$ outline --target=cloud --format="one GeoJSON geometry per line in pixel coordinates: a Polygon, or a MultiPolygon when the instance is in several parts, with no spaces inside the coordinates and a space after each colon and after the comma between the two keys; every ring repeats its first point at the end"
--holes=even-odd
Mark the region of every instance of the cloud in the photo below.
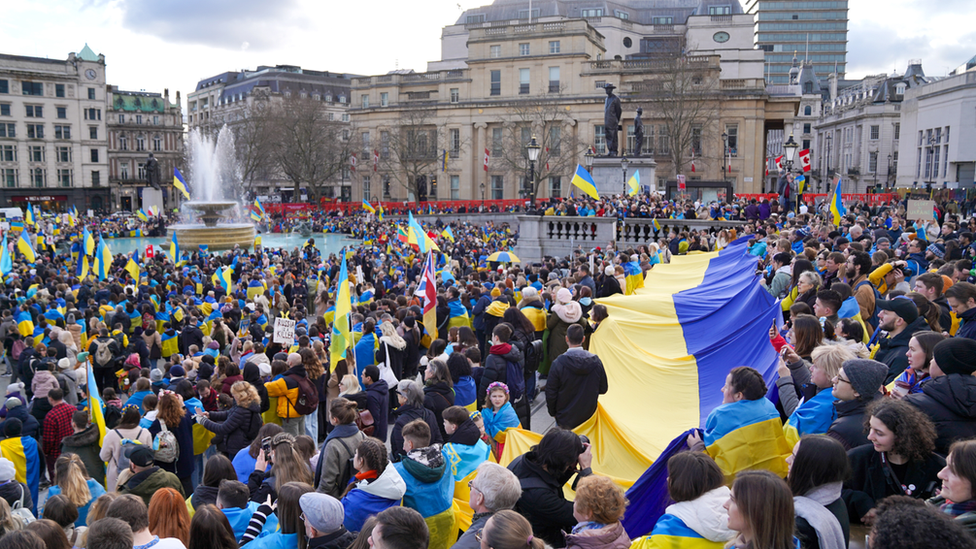
{"type": "Polygon", "coordinates": [[[894,70],[900,73],[904,72],[910,59],[921,59],[923,68],[928,75],[941,76],[954,69],[973,56],[976,51],[976,31],[963,35],[943,35],[926,33],[912,36],[899,36],[894,34],[890,26],[869,21],[852,25],[849,34],[847,65],[847,79],[853,79],[872,74],[890,73],[894,70]]]}
{"type": "Polygon", "coordinates": [[[152,35],[169,42],[205,45],[228,50],[240,50],[243,43],[247,43],[249,49],[258,51],[271,49],[280,44],[286,33],[305,28],[307,21],[298,8],[299,0],[209,0],[201,2],[197,0],[170,0],[162,4],[157,0],[120,0],[114,5],[122,12],[122,26],[132,31],[152,35]]]}

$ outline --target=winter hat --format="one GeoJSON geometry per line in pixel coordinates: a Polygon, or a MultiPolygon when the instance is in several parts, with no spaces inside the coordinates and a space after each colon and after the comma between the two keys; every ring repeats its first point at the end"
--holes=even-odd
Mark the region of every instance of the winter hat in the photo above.
{"type": "Polygon", "coordinates": [[[942,341],[936,345],[933,351],[934,358],[938,368],[946,374],[954,374],[971,375],[976,369],[976,340],[965,338],[950,338],[942,341]]]}
{"type": "Polygon", "coordinates": [[[3,434],[8,438],[18,437],[22,434],[23,425],[22,421],[17,418],[8,418],[3,423],[3,434]]]}
{"type": "Polygon", "coordinates": [[[170,368],[169,373],[171,378],[180,377],[185,376],[185,371],[183,367],[179,365],[175,365],[170,368]]]}
{"type": "Polygon", "coordinates": [[[24,390],[25,386],[23,382],[17,382],[8,385],[6,389],[6,394],[8,395],[21,392],[24,390]]]}
{"type": "Polygon", "coordinates": [[[936,257],[942,259],[945,255],[945,246],[941,244],[937,243],[932,243],[934,244],[929,245],[926,250],[933,253],[936,257]]]}
{"type": "Polygon", "coordinates": [[[163,378],[163,374],[161,370],[157,369],[153,369],[150,373],[150,380],[153,382],[158,382],[162,380],[163,378]]]}
{"type": "Polygon", "coordinates": [[[219,350],[219,343],[216,341],[210,341],[212,342],[208,343],[207,348],[210,349],[219,350]]]}
{"type": "Polygon", "coordinates": [[[329,495],[315,492],[310,492],[300,496],[300,506],[311,526],[323,534],[330,534],[337,531],[343,526],[344,516],[344,510],[341,502],[334,497],[329,495]]]}
{"type": "Polygon", "coordinates": [[[842,365],[845,374],[848,378],[854,390],[860,395],[862,399],[869,400],[878,392],[884,382],[888,372],[887,366],[877,361],[868,359],[856,359],[845,361],[842,365]]]}
{"type": "Polygon", "coordinates": [[[498,297],[501,295],[501,291],[499,287],[496,286],[496,287],[491,290],[490,294],[492,298],[498,297]]]}
{"type": "Polygon", "coordinates": [[[9,410],[16,407],[20,406],[24,403],[19,398],[15,397],[9,397],[5,403],[5,407],[9,410]]]}
{"type": "Polygon", "coordinates": [[[615,272],[615,270],[614,266],[610,265],[608,265],[604,270],[605,275],[608,276],[614,276],[615,272]]]}
{"type": "Polygon", "coordinates": [[[58,361],[57,365],[60,370],[66,370],[70,367],[70,363],[68,358],[63,358],[58,361]]]}
{"type": "Polygon", "coordinates": [[[0,482],[6,482],[12,480],[15,476],[15,467],[13,463],[9,460],[5,458],[0,458],[0,482]]]}
{"type": "MultiPolygon", "coordinates": [[[[197,375],[198,379],[210,380],[214,372],[214,369],[212,365],[203,360],[197,369],[197,375]]],[[[203,357],[208,359],[208,356],[203,357]]]]}
{"type": "Polygon", "coordinates": [[[147,467],[153,465],[154,459],[154,451],[145,445],[137,445],[127,450],[125,456],[134,464],[141,467],[147,467]]]}
{"type": "Polygon", "coordinates": [[[568,288],[562,288],[557,291],[556,296],[556,301],[561,304],[565,304],[569,303],[572,299],[572,294],[568,288]]]}

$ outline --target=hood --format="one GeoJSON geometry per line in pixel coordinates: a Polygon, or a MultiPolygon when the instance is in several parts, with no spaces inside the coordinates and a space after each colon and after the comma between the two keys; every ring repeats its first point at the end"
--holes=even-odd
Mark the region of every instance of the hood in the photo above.
{"type": "Polygon", "coordinates": [[[573,546],[577,546],[583,549],[612,549],[616,547],[630,547],[631,543],[620,522],[616,522],[599,528],[585,530],[577,534],[570,534],[566,535],[567,547],[573,546]],[[620,539],[620,544],[614,543],[620,539]]]}
{"type": "Polygon", "coordinates": [[[94,423],[84,430],[78,433],[64,437],[62,440],[63,446],[77,447],[81,447],[90,445],[94,445],[98,446],[99,442],[99,432],[98,428],[94,423]]]}
{"type": "Polygon", "coordinates": [[[429,484],[436,482],[443,478],[446,467],[446,462],[440,444],[435,444],[427,447],[412,450],[402,459],[402,463],[406,471],[421,482],[429,484]]]}
{"type": "MultiPolygon", "coordinates": [[[[452,397],[453,390],[444,381],[440,381],[433,384],[429,384],[424,386],[424,390],[425,394],[427,393],[436,392],[446,397],[452,397]]],[[[453,401],[453,398],[448,399],[453,401]]]]}
{"type": "Polygon", "coordinates": [[[552,312],[556,314],[562,321],[570,324],[578,322],[582,316],[582,309],[579,303],[575,301],[571,301],[565,304],[557,304],[552,307],[552,312]]]}
{"type": "Polygon", "coordinates": [[[7,417],[20,419],[22,423],[26,423],[26,420],[29,414],[27,409],[25,405],[21,405],[13,408],[7,408],[7,417]]]}
{"type": "Polygon", "coordinates": [[[259,384],[263,385],[260,376],[260,372],[258,367],[252,360],[251,362],[246,363],[243,369],[242,374],[243,380],[251,384],[256,386],[259,384]]]}
{"type": "Polygon", "coordinates": [[[201,485],[197,485],[191,497],[191,503],[196,510],[206,504],[215,504],[217,497],[219,488],[217,487],[201,485]]]}
{"type": "Polygon", "coordinates": [[[305,368],[303,364],[298,365],[288,369],[282,375],[286,377],[291,375],[295,375],[301,377],[307,377],[307,373],[305,368]]]}
{"type": "Polygon", "coordinates": [[[467,420],[458,426],[456,430],[449,438],[448,443],[471,446],[476,445],[481,437],[480,431],[476,424],[471,420],[467,420]]]}
{"type": "Polygon", "coordinates": [[[587,351],[581,347],[571,347],[563,354],[568,355],[569,360],[561,361],[561,364],[565,365],[569,373],[579,376],[586,376],[590,374],[599,367],[603,366],[597,356],[587,351]]]}
{"type": "MultiPolygon", "coordinates": [[[[245,531],[251,518],[258,507],[257,502],[248,502],[247,506],[243,508],[234,507],[221,509],[230,524],[232,529],[236,533],[245,531]]],[[[197,488],[204,488],[203,485],[197,488]]]]}
{"type": "Polygon", "coordinates": [[[673,515],[680,519],[691,529],[710,541],[715,542],[725,542],[733,538],[735,533],[728,528],[728,513],[723,506],[730,498],[730,489],[724,485],[703,494],[697,499],[673,504],[667,507],[666,513],[673,515]]]}
{"type": "Polygon", "coordinates": [[[500,356],[509,361],[516,362],[520,362],[522,357],[521,351],[515,346],[508,343],[497,345],[492,345],[488,354],[500,356]]]}
{"type": "Polygon", "coordinates": [[[380,379],[365,387],[365,392],[373,392],[388,393],[389,387],[385,380],[380,379]]]}
{"type": "Polygon", "coordinates": [[[406,485],[392,464],[388,465],[380,476],[371,482],[361,481],[357,484],[358,488],[369,494],[379,497],[392,500],[398,500],[402,499],[406,492],[406,485]]]}
{"type": "Polygon", "coordinates": [[[922,392],[935,400],[956,415],[969,420],[976,420],[976,377],[960,374],[949,374],[931,380],[923,385],[922,392]]]}

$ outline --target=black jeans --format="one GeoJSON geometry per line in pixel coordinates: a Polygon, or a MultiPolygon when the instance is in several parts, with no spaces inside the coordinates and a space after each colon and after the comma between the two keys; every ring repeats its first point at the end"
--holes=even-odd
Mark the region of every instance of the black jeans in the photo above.
{"type": "MultiPolygon", "coordinates": [[[[102,392],[106,387],[110,387],[118,393],[118,379],[116,375],[117,368],[113,366],[111,367],[93,367],[93,373],[97,386],[96,392],[100,397],[102,392]]],[[[92,390],[90,387],[89,389],[90,393],[92,390]]]]}

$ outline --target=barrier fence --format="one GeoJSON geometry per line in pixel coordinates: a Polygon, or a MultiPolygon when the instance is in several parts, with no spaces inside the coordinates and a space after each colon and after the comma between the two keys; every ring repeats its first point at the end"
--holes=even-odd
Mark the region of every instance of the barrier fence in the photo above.
{"type": "MultiPolygon", "coordinates": [[[[870,205],[877,205],[888,204],[894,201],[900,200],[899,195],[894,193],[874,193],[870,194],[841,194],[842,199],[845,203],[864,202],[870,205]]],[[[777,193],[768,193],[764,194],[735,194],[736,199],[742,199],[749,200],[754,199],[759,200],[763,198],[770,200],[778,200],[779,196],[777,193]]],[[[820,193],[804,193],[802,196],[803,201],[807,203],[815,203],[827,200],[832,195],[820,193]]]]}

